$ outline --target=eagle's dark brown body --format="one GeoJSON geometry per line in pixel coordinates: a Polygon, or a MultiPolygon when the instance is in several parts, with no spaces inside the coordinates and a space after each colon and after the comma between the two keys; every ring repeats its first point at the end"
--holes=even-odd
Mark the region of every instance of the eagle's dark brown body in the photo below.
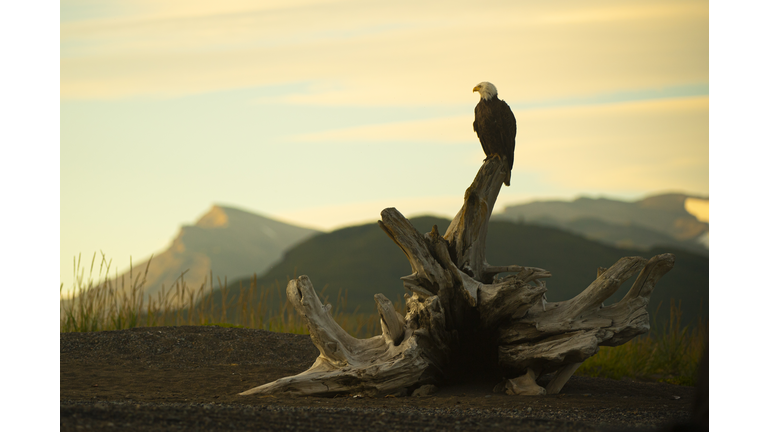
{"type": "Polygon", "coordinates": [[[510,171],[505,180],[505,185],[510,186],[510,175],[514,160],[515,141],[517,129],[515,117],[507,103],[495,96],[487,100],[482,98],[475,108],[475,120],[473,124],[474,129],[477,134],[487,158],[496,155],[507,161],[510,171]]]}

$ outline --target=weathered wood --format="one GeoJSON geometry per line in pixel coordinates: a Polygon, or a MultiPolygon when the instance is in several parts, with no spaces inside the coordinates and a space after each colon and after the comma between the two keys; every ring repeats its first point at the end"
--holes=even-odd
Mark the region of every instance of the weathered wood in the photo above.
{"type": "MultiPolygon", "coordinates": [[[[349,393],[359,393],[373,395],[391,393],[415,384],[432,382],[445,364],[451,343],[450,335],[444,335],[444,325],[438,299],[434,296],[422,302],[408,299],[411,320],[404,325],[401,343],[397,344],[392,332],[367,339],[357,339],[345,332],[332,318],[329,305],[322,305],[309,279],[304,275],[290,282],[287,289],[289,299],[299,312],[309,328],[311,339],[321,354],[310,369],[296,376],[284,378],[246,391],[239,395],[278,393],[299,395],[349,393]],[[418,342],[424,338],[429,339],[431,350],[426,354],[418,342]]],[[[390,330],[399,319],[389,321],[392,316],[387,310],[385,323],[390,330]]],[[[389,301],[383,295],[379,295],[380,303],[386,311],[389,301]]]]}
{"type": "Polygon", "coordinates": [[[488,265],[490,266],[486,266],[484,272],[487,274],[495,275],[500,273],[509,272],[519,272],[524,270],[531,271],[538,273],[540,278],[547,277],[551,277],[551,274],[546,270],[534,267],[525,267],[517,265],[501,266],[492,266],[488,265]]]}
{"type": "Polygon", "coordinates": [[[391,301],[382,294],[376,294],[374,298],[377,304],[377,308],[381,319],[382,334],[387,342],[395,346],[399,345],[403,340],[405,333],[405,320],[395,309],[391,301]]]}
{"type": "Polygon", "coordinates": [[[627,332],[634,333],[629,338],[645,332],[649,329],[648,315],[645,309],[649,301],[650,294],[658,279],[674,266],[674,255],[664,254],[655,257],[647,262],[629,293],[618,303],[606,307],[602,304],[604,300],[615,292],[619,285],[631,276],[631,271],[637,271],[638,263],[645,263],[641,257],[623,258],[603,273],[584,292],[591,291],[593,297],[584,298],[583,293],[568,301],[545,304],[542,311],[532,310],[529,315],[510,324],[500,331],[503,335],[498,342],[502,344],[514,344],[539,340],[569,331],[602,328],[610,331],[609,339],[618,338],[619,344],[626,342],[627,332]]]}
{"type": "Polygon", "coordinates": [[[442,382],[449,371],[472,370],[472,365],[455,365],[463,357],[456,352],[462,344],[460,338],[480,338],[487,348],[497,351],[499,364],[511,379],[506,379],[497,390],[512,394],[537,395],[558,393],[581,363],[597,352],[600,346],[615,346],[649,330],[649,320],[646,308],[656,282],[675,265],[672,254],[657,255],[649,260],[639,257],[624,257],[608,269],[599,268],[596,279],[582,293],[567,301],[547,303],[545,279],[552,276],[546,269],[517,265],[489,265],[484,256],[489,219],[506,173],[504,162],[497,158],[488,158],[465,193],[463,206],[442,237],[435,226],[429,233],[421,234],[395,207],[382,210],[379,226],[403,251],[411,266],[412,274],[401,277],[404,287],[413,294],[406,297],[406,317],[401,316],[384,295],[374,295],[383,334],[367,339],[357,339],[346,333],[332,318],[329,305],[322,305],[307,275],[293,280],[288,285],[288,299],[301,315],[320,354],[314,365],[303,373],[254,388],[240,394],[283,393],[302,395],[344,393],[376,395],[385,394],[406,394],[424,385],[442,382]],[[621,301],[607,307],[603,304],[624,282],[639,272],[635,282],[621,301]],[[546,389],[535,383],[540,374],[555,372],[546,389]],[[500,273],[514,273],[501,279],[500,273]]]}
{"type": "Polygon", "coordinates": [[[567,363],[581,362],[595,354],[599,345],[612,346],[623,344],[632,338],[649,330],[649,318],[646,309],[652,289],[661,276],[671,269],[674,264],[674,255],[664,254],[655,257],[648,261],[638,257],[623,258],[604,272],[583,292],[571,300],[544,305],[542,309],[530,309],[528,315],[501,327],[499,331],[499,362],[512,369],[523,370],[533,364],[547,371],[557,370],[567,363]],[[643,264],[642,270],[629,293],[618,303],[605,307],[601,303],[638,269],[643,264]],[[585,297],[585,292],[591,296],[585,297]]]}
{"type": "Polygon", "coordinates": [[[459,269],[476,280],[485,283],[492,281],[488,278],[494,276],[485,272],[488,265],[485,260],[485,242],[487,234],[488,223],[500,189],[506,174],[506,163],[499,158],[489,158],[483,164],[470,187],[465,191],[464,204],[449,226],[444,236],[450,246],[451,255],[459,269]]]}
{"type": "Polygon", "coordinates": [[[506,380],[505,387],[505,392],[510,395],[540,396],[547,394],[546,389],[538,385],[536,382],[538,375],[534,370],[529,368],[526,373],[516,378],[506,380]]]}
{"type": "Polygon", "coordinates": [[[511,277],[494,284],[482,284],[478,289],[479,303],[477,307],[482,327],[488,331],[492,331],[500,325],[512,320],[523,318],[535,304],[542,302],[546,289],[543,285],[531,286],[516,277],[511,277]]]}
{"type": "Polygon", "coordinates": [[[582,363],[578,362],[579,363],[572,363],[564,366],[556,372],[554,377],[550,381],[545,389],[547,394],[551,395],[559,393],[562,388],[569,379],[582,363]]]}
{"type": "MultiPolygon", "coordinates": [[[[452,276],[446,269],[442,267],[432,255],[426,239],[413,226],[401,213],[394,208],[388,208],[381,212],[381,221],[378,222],[383,231],[398,245],[405,254],[412,268],[412,275],[402,278],[410,282],[406,289],[415,285],[434,295],[438,293],[440,287],[449,284],[452,276]]],[[[420,293],[424,292],[420,289],[420,293]]]]}

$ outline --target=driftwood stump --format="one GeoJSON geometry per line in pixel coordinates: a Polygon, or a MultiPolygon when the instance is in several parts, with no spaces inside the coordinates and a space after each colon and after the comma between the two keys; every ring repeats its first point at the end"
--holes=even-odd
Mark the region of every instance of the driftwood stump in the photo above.
{"type": "Polygon", "coordinates": [[[674,264],[673,254],[658,255],[649,260],[639,257],[624,257],[608,269],[599,269],[597,278],[582,293],[567,301],[552,303],[546,301],[544,279],[552,275],[544,269],[514,265],[492,266],[485,261],[485,243],[489,219],[506,173],[506,164],[500,158],[490,158],[484,162],[471,186],[466,191],[463,206],[442,237],[434,226],[430,233],[420,234],[403,215],[393,208],[382,210],[379,226],[404,252],[412,267],[412,274],[402,277],[404,285],[412,294],[406,297],[406,317],[401,316],[382,293],[374,296],[381,320],[382,335],[359,340],[346,333],[331,317],[329,305],[322,305],[307,275],[291,280],[287,288],[288,299],[303,317],[320,355],[308,371],[245,391],[241,395],[276,393],[303,395],[330,395],[344,393],[371,395],[393,394],[404,395],[423,385],[443,383],[463,369],[488,364],[489,357],[507,378],[495,390],[513,394],[538,395],[558,393],[580,364],[598,351],[600,345],[614,346],[622,344],[650,329],[646,307],[655,284],[674,264]],[[604,307],[603,302],[634,274],[640,272],[628,293],[618,303],[604,307]],[[536,381],[544,373],[555,373],[546,388],[539,386],[536,381]],[[475,365],[465,358],[480,357],[475,365]],[[505,277],[498,277],[502,273],[516,273],[505,277]]]}

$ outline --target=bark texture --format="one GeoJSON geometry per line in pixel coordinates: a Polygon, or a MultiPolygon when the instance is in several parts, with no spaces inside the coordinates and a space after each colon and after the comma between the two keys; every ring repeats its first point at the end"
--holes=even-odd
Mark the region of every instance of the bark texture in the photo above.
{"type": "Polygon", "coordinates": [[[599,269],[597,278],[581,293],[568,301],[549,303],[545,299],[546,286],[543,280],[551,276],[547,270],[519,265],[490,266],[485,260],[485,245],[489,219],[506,173],[506,163],[500,158],[488,158],[465,194],[463,206],[442,236],[434,226],[430,233],[420,234],[408,220],[393,207],[381,211],[380,227],[402,250],[411,265],[412,273],[401,278],[405,287],[412,295],[406,297],[406,317],[401,316],[384,295],[374,295],[381,321],[382,335],[359,340],[346,333],[331,317],[330,306],[321,303],[308,277],[302,276],[289,282],[287,290],[289,300],[303,317],[320,354],[313,366],[305,372],[245,391],[241,395],[276,393],[303,395],[329,395],[341,393],[373,395],[408,395],[425,384],[439,384],[455,372],[463,338],[479,338],[497,353],[499,365],[511,378],[496,388],[511,394],[538,395],[558,393],[581,363],[596,353],[600,345],[617,346],[650,329],[646,307],[656,282],[675,265],[673,254],[658,255],[649,260],[639,257],[624,257],[608,269],[599,269]],[[618,303],[603,308],[603,302],[615,292],[622,283],[638,273],[637,278],[626,296],[618,303]],[[545,389],[535,382],[542,373],[556,373],[545,389]],[[502,273],[515,273],[502,278],[497,276],[502,273]]]}

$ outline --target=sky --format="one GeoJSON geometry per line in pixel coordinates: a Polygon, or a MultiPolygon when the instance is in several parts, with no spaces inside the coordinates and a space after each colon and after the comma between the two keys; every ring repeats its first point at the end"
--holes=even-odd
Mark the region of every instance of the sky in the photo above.
{"type": "Polygon", "coordinates": [[[84,263],[102,251],[119,271],[166,248],[182,224],[192,224],[214,204],[232,206],[296,224],[325,230],[377,220],[382,209],[395,206],[408,217],[425,213],[453,217],[485,155],[472,129],[473,109],[480,97],[471,90],[479,81],[492,81],[516,115],[518,127],[515,161],[510,187],[502,189],[495,208],[540,199],[572,199],[581,196],[634,200],[657,193],[676,192],[709,197],[709,6],[707,1],[558,1],[392,2],[313,0],[278,1],[64,0],[60,1],[60,278],[67,288],[73,283],[73,258],[82,253],[84,263]]]}

